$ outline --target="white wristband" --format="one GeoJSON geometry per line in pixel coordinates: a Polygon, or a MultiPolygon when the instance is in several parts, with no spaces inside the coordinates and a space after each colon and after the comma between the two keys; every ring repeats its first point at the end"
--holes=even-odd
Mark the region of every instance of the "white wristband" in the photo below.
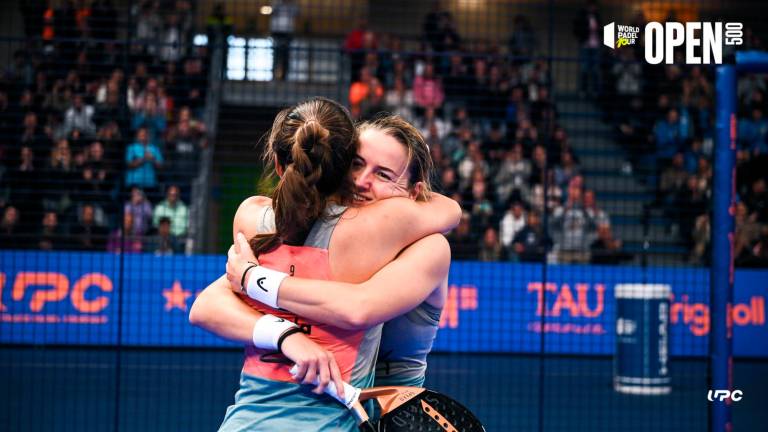
{"type": "Polygon", "coordinates": [[[273,308],[278,308],[277,302],[279,289],[283,279],[289,276],[288,274],[260,266],[256,266],[249,270],[248,280],[246,288],[246,292],[249,297],[264,304],[273,308]]]}
{"type": "Polygon", "coordinates": [[[287,330],[298,326],[294,323],[290,321],[270,314],[266,314],[258,320],[254,326],[252,333],[252,338],[254,346],[262,349],[277,350],[278,341],[283,333],[287,330]]]}
{"type": "MultiPolygon", "coordinates": [[[[335,385],[332,380],[325,388],[324,392],[343,404],[348,408],[351,408],[354,403],[358,401],[362,389],[353,386],[343,381],[344,393],[344,397],[342,400],[339,396],[335,385]]],[[[298,370],[298,366],[294,365],[289,371],[294,378],[298,370]]],[[[317,376],[314,381],[314,385],[318,385],[319,379],[317,376]]]]}

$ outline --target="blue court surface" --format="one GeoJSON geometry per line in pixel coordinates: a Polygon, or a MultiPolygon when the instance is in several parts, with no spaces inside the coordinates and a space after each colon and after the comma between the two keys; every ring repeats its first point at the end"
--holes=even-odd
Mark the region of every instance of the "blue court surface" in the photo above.
{"type": "MultiPolygon", "coordinates": [[[[243,354],[235,350],[125,350],[54,348],[4,347],[0,351],[0,431],[212,431],[216,429],[236,389],[243,354]]],[[[435,354],[430,358],[427,386],[453,396],[475,411],[491,431],[708,431],[707,362],[699,359],[672,359],[673,392],[665,396],[633,396],[616,394],[612,388],[612,359],[608,357],[554,357],[495,355],[435,354]]],[[[734,364],[734,384],[744,392],[744,399],[734,404],[734,431],[768,431],[768,362],[741,360],[734,364]]]]}

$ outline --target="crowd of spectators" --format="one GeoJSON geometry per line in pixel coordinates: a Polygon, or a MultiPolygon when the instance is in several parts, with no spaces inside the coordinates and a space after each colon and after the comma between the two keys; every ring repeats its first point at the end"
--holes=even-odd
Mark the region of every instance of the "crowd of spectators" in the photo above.
{"type": "MultiPolygon", "coordinates": [[[[21,6],[29,42],[16,52],[0,77],[0,247],[177,253],[183,250],[189,216],[190,184],[198,169],[200,150],[206,147],[206,125],[199,120],[206,100],[207,48],[192,46],[192,5],[186,0],[134,2],[132,10],[118,11],[109,0],[63,2],[57,9],[35,1],[21,6]]],[[[366,118],[385,110],[399,114],[416,125],[425,136],[437,168],[437,188],[460,202],[465,212],[460,226],[449,235],[455,259],[542,261],[568,263],[618,263],[633,259],[613,233],[611,218],[585,184],[583,171],[553,102],[550,64],[536,55],[538,38],[527,16],[515,15],[506,42],[462,38],[452,14],[435,2],[423,21],[422,36],[416,44],[394,35],[372,31],[364,19],[357,23],[343,43],[352,76],[348,102],[355,118],[366,118]]],[[[593,0],[574,17],[573,36],[579,47],[579,96],[596,102],[628,157],[622,171],[643,181],[656,194],[645,210],[660,209],[670,237],[680,239],[692,264],[708,264],[715,106],[712,70],[704,66],[677,64],[652,66],[642,61],[642,44],[609,51],[600,42],[601,14],[593,0]]],[[[767,84],[764,75],[746,75],[739,82],[736,231],[734,247],[737,265],[767,265],[768,259],[768,195],[765,172],[768,147],[767,84]]],[[[760,48],[760,41],[746,29],[746,48],[760,48]]],[[[281,57],[279,78],[284,80],[288,59],[281,57]]],[[[630,24],[642,28],[645,19],[639,13],[630,24]]],[[[212,16],[224,17],[222,4],[212,16]]]]}
{"type": "Polygon", "coordinates": [[[465,213],[461,223],[449,236],[453,259],[615,263],[631,258],[621,251],[621,242],[613,238],[609,216],[599,207],[593,191],[585,189],[578,158],[570,144],[568,133],[558,122],[557,109],[551,98],[551,83],[547,62],[533,57],[537,38],[528,19],[522,15],[515,17],[507,45],[464,40],[456,28],[452,14],[435,6],[424,19],[421,43],[409,51],[404,48],[405,42],[393,35],[376,33],[361,21],[345,40],[344,47],[350,58],[352,82],[349,92],[349,101],[354,117],[365,118],[386,110],[401,115],[417,126],[427,140],[439,175],[439,190],[461,203],[465,213]]]}
{"type": "MultiPolygon", "coordinates": [[[[715,135],[715,100],[714,69],[706,66],[686,64],[680,51],[674,65],[651,65],[643,61],[643,47],[640,41],[634,48],[602,51],[599,94],[594,96],[604,109],[605,119],[614,125],[616,141],[621,144],[628,155],[625,172],[637,176],[650,187],[656,190],[656,197],[647,207],[661,210],[666,219],[667,233],[680,239],[689,253],[688,259],[691,264],[708,265],[710,257],[710,209],[712,204],[713,154],[715,135]]],[[[768,214],[766,210],[766,172],[760,168],[768,165],[768,122],[764,117],[768,104],[766,100],[767,85],[765,76],[750,74],[740,77],[738,84],[738,121],[736,233],[734,251],[737,266],[768,266],[768,214]]],[[[763,43],[747,29],[744,49],[761,49],[763,43]]],[[[640,13],[631,25],[643,28],[646,22],[640,13]]]]}
{"type": "Polygon", "coordinates": [[[13,61],[2,69],[0,79],[0,249],[82,250],[168,254],[184,252],[189,221],[190,184],[198,169],[201,151],[207,145],[205,125],[200,119],[205,103],[207,84],[207,47],[192,46],[192,6],[188,0],[167,2],[151,1],[133,2],[133,9],[116,9],[111,0],[90,2],[60,2],[60,7],[48,7],[45,2],[21,2],[28,42],[14,53],[13,61]]]}

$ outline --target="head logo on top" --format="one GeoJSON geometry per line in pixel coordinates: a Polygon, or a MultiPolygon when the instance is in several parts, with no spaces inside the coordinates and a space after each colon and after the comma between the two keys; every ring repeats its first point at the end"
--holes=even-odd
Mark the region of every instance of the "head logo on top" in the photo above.
{"type": "MultiPolygon", "coordinates": [[[[651,64],[673,64],[675,60],[675,48],[684,47],[686,64],[723,64],[723,46],[737,46],[743,44],[743,23],[731,22],[726,23],[718,22],[688,22],[684,23],[674,22],[661,23],[657,22],[649,22],[644,29],[644,52],[645,60],[651,64]]],[[[635,26],[619,25],[612,22],[604,26],[603,33],[603,43],[610,48],[615,49],[636,45],[640,35],[640,27],[635,26]]]]}

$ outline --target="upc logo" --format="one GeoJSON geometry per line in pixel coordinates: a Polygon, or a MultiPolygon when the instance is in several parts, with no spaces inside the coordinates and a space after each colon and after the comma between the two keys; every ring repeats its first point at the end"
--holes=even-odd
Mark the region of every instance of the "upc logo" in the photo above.
{"type": "MultiPolygon", "coordinates": [[[[663,62],[670,64],[674,64],[674,51],[676,47],[685,46],[685,64],[722,64],[722,58],[723,46],[735,46],[743,44],[743,24],[736,22],[688,22],[684,23],[674,22],[661,23],[657,22],[651,22],[645,25],[644,53],[646,61],[651,64],[659,64],[663,62]]],[[[640,28],[626,25],[616,25],[612,22],[604,26],[603,37],[603,43],[610,48],[616,49],[629,45],[635,45],[639,36],[640,28]]]]}
{"type": "Polygon", "coordinates": [[[743,397],[743,392],[740,390],[728,391],[730,390],[709,390],[707,398],[711,402],[717,400],[721,402],[726,399],[730,398],[731,401],[736,402],[740,401],[743,397]]]}

